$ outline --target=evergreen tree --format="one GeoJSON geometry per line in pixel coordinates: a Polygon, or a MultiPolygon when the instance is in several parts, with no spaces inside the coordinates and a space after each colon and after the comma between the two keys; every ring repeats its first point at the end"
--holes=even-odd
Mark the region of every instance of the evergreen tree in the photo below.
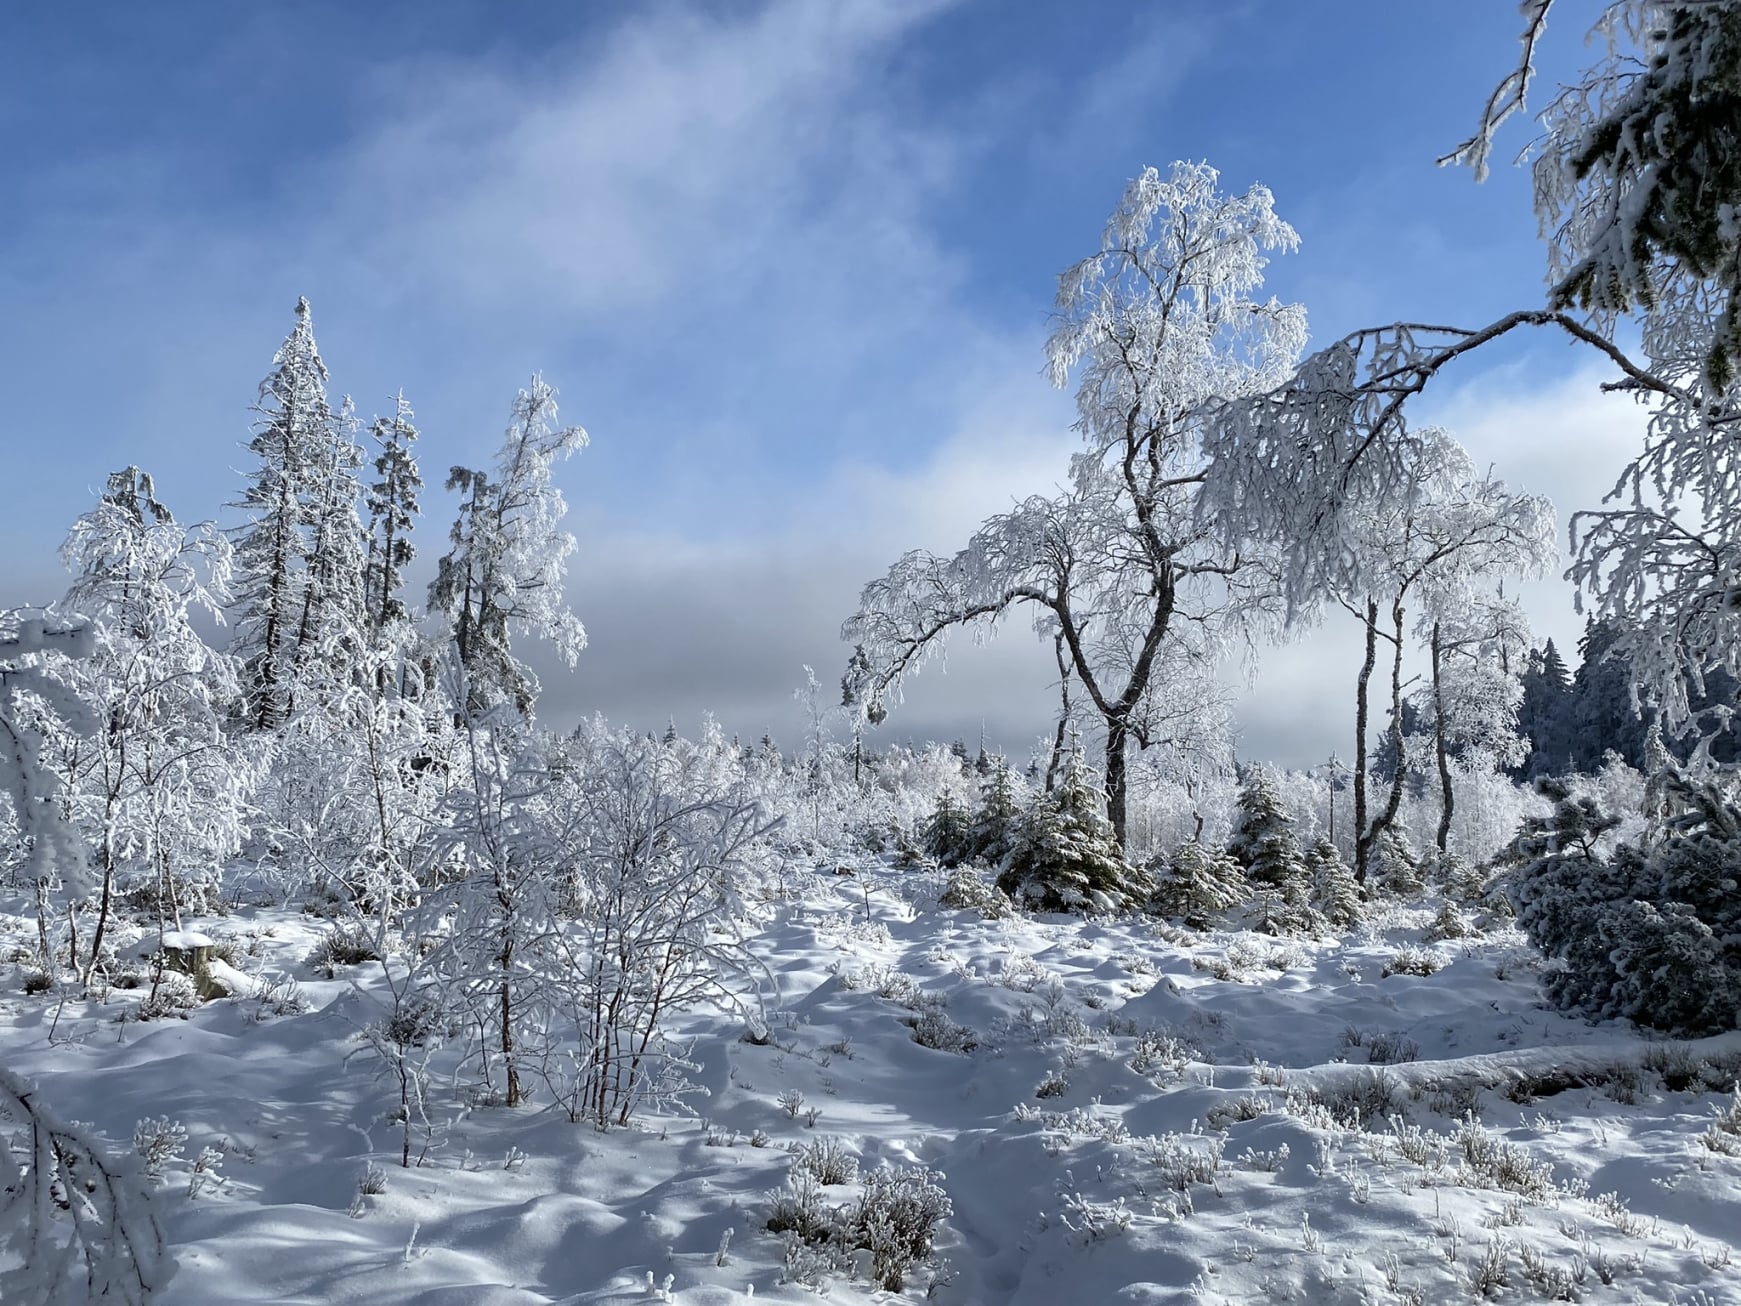
{"type": "Polygon", "coordinates": [[[1283,811],[1275,790],[1274,778],[1266,767],[1258,766],[1250,769],[1238,800],[1238,814],[1227,851],[1244,869],[1254,884],[1279,889],[1297,887],[1303,883],[1304,861],[1291,818],[1283,811]]]}
{"type": "Polygon", "coordinates": [[[407,619],[408,613],[401,596],[405,570],[416,554],[410,535],[420,510],[418,497],[423,485],[412,447],[419,434],[412,422],[414,415],[401,390],[396,397],[393,417],[376,417],[371,433],[380,450],[373,465],[378,479],[370,486],[365,503],[369,511],[368,554],[365,572],[365,603],[370,631],[376,633],[389,624],[407,619]]]}
{"type": "Polygon", "coordinates": [[[993,867],[1000,866],[1011,850],[1017,833],[1020,811],[1016,796],[1014,777],[1002,756],[995,758],[982,788],[980,804],[975,814],[969,835],[967,855],[970,860],[982,861],[993,867]]]}
{"type": "Polygon", "coordinates": [[[357,511],[363,453],[352,437],[355,421],[348,395],[313,466],[305,496],[309,526],[307,555],[292,669],[293,677],[328,699],[352,674],[366,642],[367,622],[365,603],[365,534],[357,511]]]}
{"type": "Polygon", "coordinates": [[[1202,930],[1210,928],[1216,917],[1249,899],[1251,887],[1239,862],[1228,853],[1212,850],[1194,839],[1180,847],[1171,858],[1158,856],[1149,864],[1157,883],[1149,906],[1159,915],[1181,918],[1191,928],[1202,930]]]}
{"type": "Polygon", "coordinates": [[[233,652],[243,661],[248,723],[255,729],[270,729],[289,713],[289,682],[299,655],[309,546],[304,532],[311,520],[310,498],[332,456],[337,435],[325,388],[328,375],[314,338],[308,301],[303,297],[296,306],[296,324],[273,358],[273,369],[260,385],[253,436],[245,446],[257,464],[236,506],[248,516],[235,535],[235,591],[237,615],[233,652]]]}
{"type": "Polygon", "coordinates": [[[1238,815],[1227,853],[1243,868],[1255,891],[1256,929],[1271,934],[1316,933],[1323,923],[1311,906],[1311,885],[1291,817],[1282,810],[1270,771],[1262,766],[1250,769],[1238,801],[1238,815]]]}
{"type": "Polygon", "coordinates": [[[925,852],[942,867],[953,868],[969,857],[971,830],[969,815],[956,800],[951,792],[945,789],[940,794],[932,814],[924,827],[923,844],[925,852]]]}
{"type": "Polygon", "coordinates": [[[1570,770],[1587,774],[1598,770],[1607,751],[1613,750],[1635,769],[1644,770],[1647,724],[1632,702],[1632,669],[1627,659],[1614,646],[1625,631],[1616,621],[1589,621],[1580,643],[1581,663],[1573,681],[1573,728],[1570,752],[1570,770]]]}
{"type": "Polygon", "coordinates": [[[1390,826],[1373,847],[1367,884],[1375,891],[1383,891],[1399,897],[1414,897],[1425,889],[1419,856],[1407,834],[1399,826],[1390,826]]]}
{"type": "Polygon", "coordinates": [[[1142,903],[1150,892],[1146,875],[1125,863],[1111,825],[1102,809],[1103,799],[1090,782],[1079,753],[1072,751],[1053,793],[1040,796],[1027,813],[1017,841],[998,878],[997,885],[1023,907],[1038,911],[1115,911],[1142,903]]]}
{"type": "Polygon", "coordinates": [[[1332,926],[1339,929],[1348,929],[1360,923],[1364,917],[1362,891],[1353,871],[1343,859],[1337,846],[1327,838],[1319,838],[1305,856],[1305,867],[1312,886],[1311,899],[1314,909],[1332,926]]]}
{"type": "Polygon", "coordinates": [[[1571,759],[1573,728],[1571,717],[1573,701],[1570,676],[1551,637],[1541,651],[1531,649],[1520,677],[1522,692],[1518,725],[1519,732],[1529,740],[1530,752],[1511,773],[1514,778],[1531,780],[1566,769],[1571,759]]]}

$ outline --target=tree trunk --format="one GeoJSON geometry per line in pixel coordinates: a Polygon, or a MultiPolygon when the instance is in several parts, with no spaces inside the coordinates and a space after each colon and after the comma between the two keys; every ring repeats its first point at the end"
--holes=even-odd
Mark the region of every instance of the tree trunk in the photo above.
{"type": "Polygon", "coordinates": [[[1436,845],[1441,854],[1446,853],[1454,809],[1454,795],[1447,751],[1441,673],[1442,649],[1440,624],[1435,620],[1432,632],[1431,647],[1431,669],[1434,701],[1436,758],[1441,787],[1441,811],[1436,838],[1436,845]]]}
{"type": "Polygon", "coordinates": [[[1127,850],[1127,783],[1126,760],[1127,726],[1122,717],[1108,719],[1105,758],[1105,780],[1108,814],[1120,851],[1127,850]]]}
{"type": "Polygon", "coordinates": [[[1070,669],[1065,657],[1064,637],[1060,634],[1055,636],[1055,655],[1060,674],[1061,706],[1052,750],[1044,778],[1044,792],[1048,794],[1053,792],[1059,770],[1070,717],[1069,683],[1070,669]]]}
{"type": "Polygon", "coordinates": [[[1363,619],[1365,630],[1365,654],[1357,682],[1357,736],[1353,779],[1354,791],[1354,819],[1356,863],[1355,869],[1357,881],[1363,884],[1366,880],[1368,844],[1364,837],[1367,819],[1367,740],[1369,720],[1369,681],[1376,664],[1377,602],[1368,598],[1363,619]]]}
{"type": "MultiPolygon", "coordinates": [[[[1402,667],[1404,646],[1403,637],[1405,611],[1401,601],[1393,601],[1391,612],[1393,632],[1389,637],[1393,643],[1391,682],[1391,724],[1389,729],[1396,765],[1385,808],[1372,822],[1370,828],[1361,830],[1357,853],[1362,881],[1376,840],[1393,824],[1399,809],[1406,778],[1406,763],[1401,713],[1402,667]]],[[[1374,623],[1368,640],[1374,639],[1377,628],[1374,623]]],[[[1370,609],[1376,619],[1376,604],[1370,604],[1370,609]]]]}

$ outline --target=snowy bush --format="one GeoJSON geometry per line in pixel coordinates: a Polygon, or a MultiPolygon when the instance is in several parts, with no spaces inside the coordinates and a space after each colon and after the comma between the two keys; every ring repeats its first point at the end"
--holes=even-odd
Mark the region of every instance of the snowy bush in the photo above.
{"type": "Polygon", "coordinates": [[[192,977],[164,968],[156,977],[151,989],[138,1007],[136,1015],[139,1020],[159,1019],[172,1016],[181,1017],[200,1006],[200,999],[196,983],[192,977]]]}
{"type": "Polygon", "coordinates": [[[951,1201],[938,1182],[941,1176],[926,1168],[882,1168],[865,1174],[857,1200],[831,1207],[826,1202],[817,1177],[796,1163],[785,1187],[773,1196],[767,1229],[787,1237],[786,1271],[789,1279],[817,1288],[821,1279],[850,1270],[854,1251],[869,1251],[871,1277],[884,1290],[900,1293],[911,1270],[932,1260],[937,1225],[952,1213],[951,1201]]]}
{"type": "Polygon", "coordinates": [[[352,924],[338,924],[326,931],[305,956],[305,963],[318,974],[329,979],[334,977],[338,967],[359,965],[365,962],[381,959],[374,939],[367,930],[352,924]]]}
{"type": "Polygon", "coordinates": [[[985,919],[1000,919],[1012,916],[1012,905],[1008,896],[986,879],[981,871],[971,864],[954,868],[938,900],[939,906],[951,910],[970,910],[979,912],[985,919]]]}
{"type": "Polygon", "coordinates": [[[1666,771],[1653,782],[1654,835],[1644,847],[1622,842],[1606,857],[1599,841],[1620,822],[1587,796],[1575,796],[1563,783],[1543,781],[1540,788],[1556,803],[1552,815],[1527,821],[1506,854],[1515,869],[1509,887],[1521,927],[1541,950],[1561,964],[1547,975],[1548,996],[1558,1005],[1600,1018],[1623,1018],[1676,1033],[1703,1034],[1735,1028],[1741,1015],[1741,959],[1733,942],[1741,931],[1741,812],[1721,790],[1666,771]]]}
{"type": "Polygon", "coordinates": [[[833,1186],[853,1183],[858,1178],[858,1158],[838,1139],[826,1138],[816,1140],[800,1148],[794,1155],[792,1170],[794,1175],[807,1176],[822,1186],[833,1186]]]}

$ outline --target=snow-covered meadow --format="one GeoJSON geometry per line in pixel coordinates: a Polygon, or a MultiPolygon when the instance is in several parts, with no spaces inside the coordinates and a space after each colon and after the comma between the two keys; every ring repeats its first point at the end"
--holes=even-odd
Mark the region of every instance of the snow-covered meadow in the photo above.
{"type": "MultiPolygon", "coordinates": [[[[905,1275],[905,1296],[966,1304],[1554,1301],[1741,1303],[1741,1267],[1730,1264],[1741,1225],[1741,1034],[1675,1043],[1553,1015],[1538,998],[1538,958],[1509,926],[1432,942],[1437,903],[1389,907],[1346,939],[1318,942],[1223,931],[1199,935],[1140,918],[998,917],[938,906],[943,876],[867,862],[840,876],[831,865],[792,867],[787,900],[764,903],[749,946],[765,970],[766,1023],[699,1008],[678,1022],[700,1093],[608,1133],[572,1121],[545,1096],[513,1110],[485,1102],[433,1052],[427,1128],[413,1133],[413,1166],[402,1168],[395,1079],[362,1032],[386,1011],[380,963],[310,964],[329,923],[291,908],[248,906],[196,922],[243,977],[238,995],[141,1021],[142,989],[113,988],[101,1002],[23,991],[17,964],[0,979],[0,1064],[39,1082],[62,1114],[90,1122],[114,1150],[147,1153],[176,1272],[168,1299],[188,1303],[724,1303],[888,1300],[869,1278],[869,1251],[834,1257],[768,1225],[858,1200],[866,1175],[927,1170],[948,1198],[931,1260],[905,1275]]],[[[3,947],[25,955],[34,923],[7,917],[3,947]]],[[[155,952],[156,935],[128,928],[121,955],[155,952]]]]}

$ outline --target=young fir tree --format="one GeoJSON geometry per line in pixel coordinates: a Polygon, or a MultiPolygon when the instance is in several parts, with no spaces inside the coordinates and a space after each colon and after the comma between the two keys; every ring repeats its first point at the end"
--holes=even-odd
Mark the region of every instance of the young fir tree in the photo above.
{"type": "Polygon", "coordinates": [[[1361,888],[1352,868],[1344,861],[1337,846],[1327,838],[1319,838],[1305,856],[1306,871],[1312,885],[1312,905],[1333,928],[1348,929],[1360,923],[1364,916],[1361,888]]]}
{"type": "Polygon", "coordinates": [[[240,499],[235,504],[248,518],[235,534],[236,632],[231,650],[243,661],[248,724],[257,731],[273,728],[289,714],[291,673],[298,659],[309,547],[305,531],[311,520],[310,498],[336,443],[335,420],[326,395],[327,370],[314,339],[308,301],[303,297],[296,306],[296,325],[273,357],[273,369],[260,385],[253,436],[245,446],[257,462],[240,499]]]}
{"type": "Polygon", "coordinates": [[[394,416],[376,418],[371,435],[381,449],[374,462],[377,479],[370,487],[365,501],[370,515],[368,530],[368,555],[365,570],[365,603],[370,632],[377,635],[384,627],[409,617],[401,595],[405,570],[416,554],[410,535],[420,510],[418,497],[423,484],[412,449],[419,434],[412,421],[414,414],[402,391],[396,396],[394,416]]]}
{"type": "Polygon", "coordinates": [[[1420,857],[1405,831],[1399,826],[1391,825],[1382,832],[1371,851],[1367,883],[1369,889],[1405,898],[1419,895],[1425,888],[1420,857]]]}
{"type": "Polygon", "coordinates": [[[1041,796],[1028,811],[1016,843],[999,874],[997,885],[1026,909],[1038,911],[1116,911],[1145,902],[1150,888],[1146,875],[1125,863],[1112,827],[1102,809],[1103,799],[1091,783],[1079,752],[1072,751],[1053,793],[1041,796]]]}
{"type": "Polygon", "coordinates": [[[1000,866],[1013,847],[1020,817],[1020,809],[1016,798],[1014,778],[1005,760],[1000,756],[994,759],[983,785],[979,807],[974,815],[968,841],[967,858],[995,867],[1000,866]]]}
{"type": "Polygon", "coordinates": [[[1186,925],[1201,930],[1210,928],[1215,918],[1246,901],[1251,895],[1251,887],[1239,862],[1227,853],[1211,849],[1194,839],[1184,844],[1169,858],[1158,856],[1150,866],[1158,881],[1149,906],[1160,915],[1182,918],[1186,925]]]}
{"type": "Polygon", "coordinates": [[[924,851],[942,867],[953,868],[969,858],[971,827],[969,815],[946,788],[939,796],[935,807],[923,830],[924,851]]]}
{"type": "Polygon", "coordinates": [[[1311,885],[1292,820],[1281,807],[1270,772],[1265,767],[1253,767],[1240,794],[1236,824],[1227,851],[1244,870],[1253,887],[1257,917],[1255,927],[1264,932],[1277,934],[1312,933],[1322,924],[1311,906],[1311,885]]]}

